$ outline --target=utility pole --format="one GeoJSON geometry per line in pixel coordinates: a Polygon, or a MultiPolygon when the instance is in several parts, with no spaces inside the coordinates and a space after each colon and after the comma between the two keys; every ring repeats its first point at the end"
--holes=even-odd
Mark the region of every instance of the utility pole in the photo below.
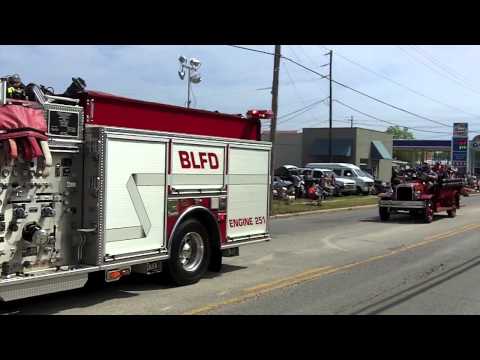
{"type": "MultiPolygon", "coordinates": [[[[278,103],[279,72],[280,68],[281,52],[281,45],[275,45],[275,51],[273,72],[272,93],[272,111],[273,115],[271,120],[270,135],[270,140],[272,144],[271,157],[271,169],[270,167],[271,181],[272,188],[273,190],[274,167],[275,153],[276,127],[277,123],[278,103]]],[[[272,214],[272,201],[270,201],[270,214],[272,214]]],[[[272,197],[274,191],[270,190],[270,196],[272,197]]]]}
{"type": "Polygon", "coordinates": [[[351,128],[353,128],[353,122],[354,118],[352,115],[350,119],[351,128]]]}
{"type": "Polygon", "coordinates": [[[332,145],[332,92],[332,62],[333,50],[330,50],[328,54],[329,56],[329,90],[330,88],[329,95],[329,162],[331,163],[333,162],[332,145]]]}

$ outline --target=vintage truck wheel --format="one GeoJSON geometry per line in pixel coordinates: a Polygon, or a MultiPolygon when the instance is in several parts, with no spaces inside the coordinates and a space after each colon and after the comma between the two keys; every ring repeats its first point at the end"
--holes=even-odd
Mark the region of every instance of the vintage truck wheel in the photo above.
{"type": "Polygon", "coordinates": [[[454,208],[452,209],[447,211],[448,216],[451,218],[457,217],[456,216],[456,208],[454,208]]]}
{"type": "Polygon", "coordinates": [[[190,219],[183,222],[176,231],[172,241],[170,257],[166,264],[165,270],[167,277],[176,284],[181,286],[191,284],[198,282],[207,270],[210,258],[210,246],[208,233],[202,224],[194,219],[190,219]]]}
{"type": "Polygon", "coordinates": [[[424,212],[424,222],[427,223],[431,223],[433,220],[433,206],[431,202],[432,201],[428,201],[427,200],[426,205],[424,212]]]}
{"type": "Polygon", "coordinates": [[[389,208],[385,207],[380,207],[379,210],[380,220],[383,221],[388,221],[390,218],[390,213],[389,208]]]}

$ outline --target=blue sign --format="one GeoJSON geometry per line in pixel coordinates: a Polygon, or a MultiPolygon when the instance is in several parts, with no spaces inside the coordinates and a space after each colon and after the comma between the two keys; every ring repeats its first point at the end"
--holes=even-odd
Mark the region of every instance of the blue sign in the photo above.
{"type": "Polygon", "coordinates": [[[452,142],[451,155],[452,165],[457,168],[460,174],[466,174],[468,166],[468,152],[469,148],[468,137],[468,123],[454,123],[452,138],[452,142]]]}
{"type": "Polygon", "coordinates": [[[467,153],[465,152],[461,152],[459,151],[455,152],[455,150],[452,154],[452,161],[467,161],[467,153]]]}

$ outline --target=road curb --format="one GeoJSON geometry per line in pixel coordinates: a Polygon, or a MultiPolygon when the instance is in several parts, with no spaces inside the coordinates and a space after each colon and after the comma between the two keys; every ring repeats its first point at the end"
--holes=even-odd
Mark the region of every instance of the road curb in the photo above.
{"type": "Polygon", "coordinates": [[[379,205],[378,204],[374,204],[370,205],[363,205],[340,208],[319,210],[307,211],[274,215],[273,214],[270,218],[272,219],[281,218],[283,218],[306,215],[312,215],[322,213],[334,212],[351,210],[376,207],[379,205]]]}

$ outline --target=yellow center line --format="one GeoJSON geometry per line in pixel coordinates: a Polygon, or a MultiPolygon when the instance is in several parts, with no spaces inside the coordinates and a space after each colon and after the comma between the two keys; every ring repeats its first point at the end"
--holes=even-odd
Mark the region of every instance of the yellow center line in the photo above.
{"type": "Polygon", "coordinates": [[[296,274],[296,275],[284,278],[274,281],[262,284],[257,285],[253,287],[242,290],[246,293],[255,292],[273,287],[279,285],[283,283],[297,280],[305,277],[314,276],[322,273],[331,268],[331,266],[326,266],[328,267],[324,267],[312,269],[296,274]]]}
{"type": "Polygon", "coordinates": [[[462,227],[446,232],[427,237],[422,241],[414,244],[405,246],[387,253],[371,257],[367,259],[336,267],[329,266],[310,269],[300,273],[270,282],[257,285],[243,290],[244,294],[216,303],[209,304],[202,307],[196,308],[184,313],[184,315],[197,315],[204,314],[224,306],[240,303],[252,298],[271,292],[271,291],[284,288],[304,282],[313,280],[329,274],[335,273],[382,259],[413,249],[472,230],[480,228],[480,224],[468,224],[462,227]]]}

